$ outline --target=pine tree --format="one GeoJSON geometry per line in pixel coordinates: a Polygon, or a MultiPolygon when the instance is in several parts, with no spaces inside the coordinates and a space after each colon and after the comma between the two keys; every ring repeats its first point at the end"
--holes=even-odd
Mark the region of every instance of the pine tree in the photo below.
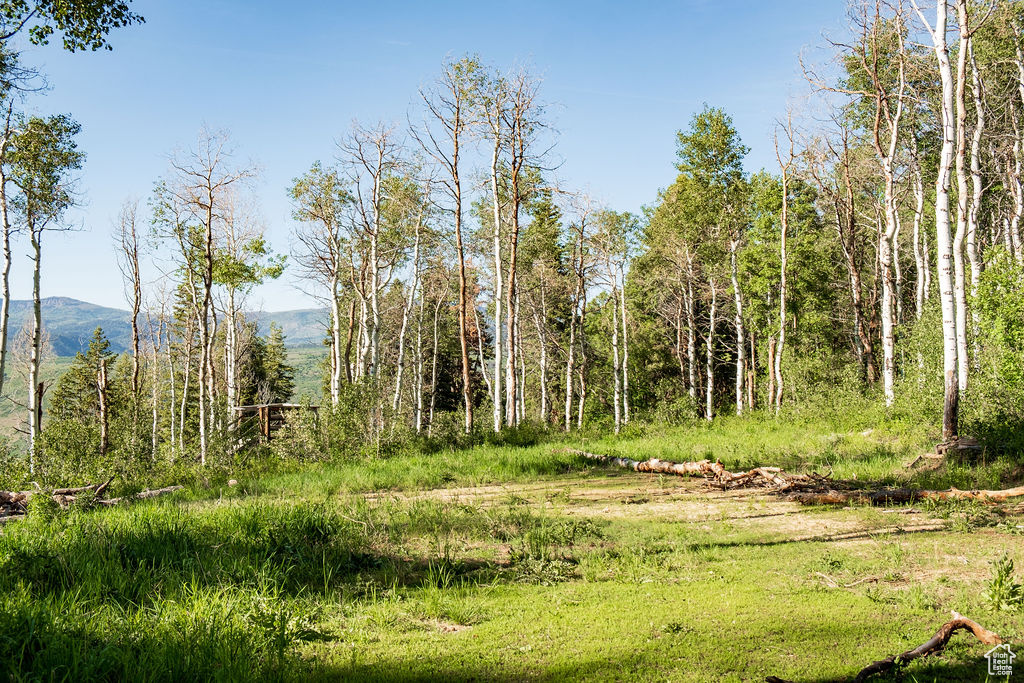
{"type": "MultiPolygon", "coordinates": [[[[118,355],[110,351],[110,343],[101,327],[97,327],[85,353],[78,352],[70,367],[59,379],[51,397],[51,412],[57,419],[71,419],[90,424],[96,424],[100,417],[100,381],[101,371],[104,367],[112,370],[118,355]]],[[[114,393],[109,387],[105,390],[111,397],[114,393]]]]}

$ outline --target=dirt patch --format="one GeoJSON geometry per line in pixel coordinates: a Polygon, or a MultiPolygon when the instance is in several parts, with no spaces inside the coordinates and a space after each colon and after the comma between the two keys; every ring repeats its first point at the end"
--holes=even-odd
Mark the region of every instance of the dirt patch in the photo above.
{"type": "Polygon", "coordinates": [[[697,525],[708,530],[724,524],[730,533],[751,533],[773,542],[833,541],[838,542],[867,542],[878,536],[941,530],[944,525],[916,509],[810,508],[754,490],[723,491],[708,489],[700,478],[653,478],[648,475],[625,474],[610,480],[561,480],[533,483],[442,488],[422,491],[372,493],[365,496],[366,501],[400,500],[404,501],[431,500],[486,508],[507,505],[529,505],[557,511],[568,516],[601,519],[639,519],[697,525]]]}

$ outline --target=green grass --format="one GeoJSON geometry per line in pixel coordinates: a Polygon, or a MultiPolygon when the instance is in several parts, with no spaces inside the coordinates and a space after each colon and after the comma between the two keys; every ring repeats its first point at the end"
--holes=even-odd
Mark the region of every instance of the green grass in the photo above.
{"type": "Polygon", "coordinates": [[[320,346],[299,346],[288,348],[287,360],[294,370],[295,387],[292,398],[293,402],[301,402],[307,400],[314,405],[319,404],[323,395],[323,371],[321,365],[326,354],[324,347],[320,346]]]}
{"type": "MultiPolygon", "coordinates": [[[[969,504],[894,508],[802,508],[770,497],[706,492],[698,482],[609,469],[563,452],[565,445],[638,458],[719,458],[729,467],[782,463],[793,469],[832,469],[837,475],[902,484],[1004,481],[1018,475],[1008,461],[917,475],[901,466],[933,438],[926,430],[827,423],[724,419],[712,427],[649,428],[620,438],[575,439],[526,447],[483,446],[458,452],[354,460],[211,491],[200,490],[123,508],[61,511],[34,501],[27,521],[5,524],[0,532],[0,680],[668,680],[701,681],[762,680],[767,674],[800,681],[844,680],[869,662],[923,643],[955,609],[1018,643],[1023,635],[1019,613],[1000,608],[989,597],[994,561],[1007,553],[1022,565],[1020,515],[969,504]]],[[[944,656],[908,666],[903,681],[984,680],[983,646],[958,635],[944,656]]]]}
{"type": "Polygon", "coordinates": [[[594,470],[594,463],[565,451],[570,448],[641,460],[657,458],[673,461],[716,459],[734,471],[765,465],[781,466],[790,471],[814,471],[867,485],[909,486],[923,488],[1001,488],[1024,478],[1021,462],[1012,458],[991,459],[977,464],[951,465],[935,471],[920,468],[908,469],[903,465],[933,448],[940,439],[931,427],[890,421],[872,421],[874,414],[859,420],[809,422],[776,419],[760,415],[746,418],[723,417],[710,424],[699,420],[683,426],[634,426],[621,436],[588,437],[551,435],[550,440],[525,447],[483,445],[466,449],[425,453],[409,450],[388,458],[360,458],[331,463],[317,469],[315,476],[303,471],[244,482],[250,490],[266,493],[300,490],[309,495],[463,486],[473,486],[548,479],[554,477],[586,477],[594,470]]]}

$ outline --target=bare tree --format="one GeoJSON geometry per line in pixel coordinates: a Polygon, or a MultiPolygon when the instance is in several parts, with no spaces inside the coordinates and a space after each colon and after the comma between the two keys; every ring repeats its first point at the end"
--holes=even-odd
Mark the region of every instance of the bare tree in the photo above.
{"type": "Polygon", "coordinates": [[[380,336],[381,320],[380,293],[388,283],[397,259],[393,245],[387,243],[388,227],[382,214],[386,196],[386,182],[396,172],[400,163],[400,147],[395,138],[395,130],[381,124],[369,130],[354,123],[350,136],[338,142],[343,164],[347,170],[353,197],[353,219],[366,247],[364,263],[368,280],[364,286],[368,291],[368,315],[362,318],[363,342],[359,357],[366,376],[377,377],[380,373],[380,336]]]}
{"type": "MultiPolygon", "coordinates": [[[[583,309],[586,299],[587,249],[588,231],[592,208],[590,199],[584,196],[579,199],[575,219],[570,225],[570,229],[572,249],[570,263],[574,284],[570,303],[569,326],[565,382],[565,419],[564,428],[566,432],[570,431],[572,420],[572,406],[576,352],[577,346],[582,346],[582,328],[583,309]],[[577,335],[581,340],[577,341],[577,335]]],[[[583,401],[583,390],[581,385],[580,400],[583,401]]]]}
{"type": "Polygon", "coordinates": [[[532,168],[537,168],[542,155],[535,150],[538,134],[543,125],[542,119],[543,108],[538,99],[538,81],[525,70],[521,70],[508,79],[507,90],[508,103],[504,111],[504,119],[508,137],[508,161],[510,213],[509,217],[508,260],[506,303],[508,314],[506,321],[506,336],[510,345],[506,365],[505,387],[506,391],[505,418],[507,424],[518,424],[517,405],[521,403],[517,398],[516,365],[516,342],[519,335],[517,275],[520,211],[530,190],[526,183],[525,173],[532,168]]]}
{"type": "Polygon", "coordinates": [[[215,247],[230,208],[229,190],[239,183],[254,176],[256,171],[250,164],[236,169],[231,164],[232,154],[227,133],[203,129],[195,147],[172,158],[170,162],[172,176],[163,186],[162,203],[171,205],[176,210],[174,224],[168,226],[178,237],[188,271],[198,274],[198,288],[193,288],[196,301],[200,354],[198,384],[199,400],[200,463],[206,465],[210,432],[213,427],[213,403],[215,386],[214,345],[216,318],[213,297],[217,254],[215,247]]]}
{"type": "MultiPolygon", "coordinates": [[[[300,224],[293,232],[293,255],[308,279],[321,283],[325,290],[330,312],[331,355],[329,389],[332,406],[338,406],[343,371],[348,375],[349,361],[343,350],[342,334],[341,289],[346,250],[342,224],[344,208],[353,201],[337,169],[324,169],[316,162],[303,176],[295,179],[289,193],[293,203],[292,217],[300,224]]],[[[349,321],[349,339],[352,332],[352,320],[349,321]]]]}
{"type": "Polygon", "coordinates": [[[124,292],[131,313],[130,320],[132,339],[132,370],[130,384],[134,405],[138,405],[140,384],[140,336],[139,317],[142,304],[142,280],[140,264],[141,245],[137,225],[138,201],[126,201],[122,206],[118,217],[116,237],[118,250],[118,264],[124,283],[124,292]]]}
{"type": "Polygon", "coordinates": [[[789,184],[792,167],[795,159],[794,148],[794,138],[791,112],[787,112],[785,131],[788,142],[788,150],[784,158],[780,150],[777,132],[774,138],[775,153],[780,167],[782,198],[780,218],[781,222],[780,239],[779,314],[779,333],[773,353],[773,367],[769,369],[773,376],[774,394],[770,399],[777,415],[781,408],[784,386],[782,371],[782,359],[784,351],[787,316],[788,237],[789,231],[789,184]]]}
{"type": "Polygon", "coordinates": [[[466,433],[471,433],[473,422],[473,392],[470,365],[467,311],[468,307],[467,275],[463,231],[463,192],[461,170],[462,154],[473,104],[473,94],[476,90],[474,79],[479,70],[475,60],[464,59],[457,62],[445,62],[440,79],[432,90],[421,90],[420,94],[428,116],[434,124],[424,126],[422,130],[413,129],[412,134],[426,154],[442,168],[445,176],[440,182],[451,201],[450,211],[453,217],[459,278],[459,295],[458,312],[465,419],[464,428],[466,433]]]}

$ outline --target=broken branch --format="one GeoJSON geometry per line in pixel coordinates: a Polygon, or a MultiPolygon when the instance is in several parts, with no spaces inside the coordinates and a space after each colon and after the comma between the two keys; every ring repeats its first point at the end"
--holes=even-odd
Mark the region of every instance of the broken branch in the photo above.
{"type": "Polygon", "coordinates": [[[996,634],[984,628],[977,623],[953,611],[953,618],[939,629],[933,637],[918,647],[898,655],[894,655],[882,660],[874,662],[861,670],[855,679],[856,683],[860,683],[870,677],[891,670],[897,662],[904,663],[942,651],[953,634],[959,630],[969,630],[981,642],[988,645],[995,645],[1002,642],[1001,638],[996,634]]]}

